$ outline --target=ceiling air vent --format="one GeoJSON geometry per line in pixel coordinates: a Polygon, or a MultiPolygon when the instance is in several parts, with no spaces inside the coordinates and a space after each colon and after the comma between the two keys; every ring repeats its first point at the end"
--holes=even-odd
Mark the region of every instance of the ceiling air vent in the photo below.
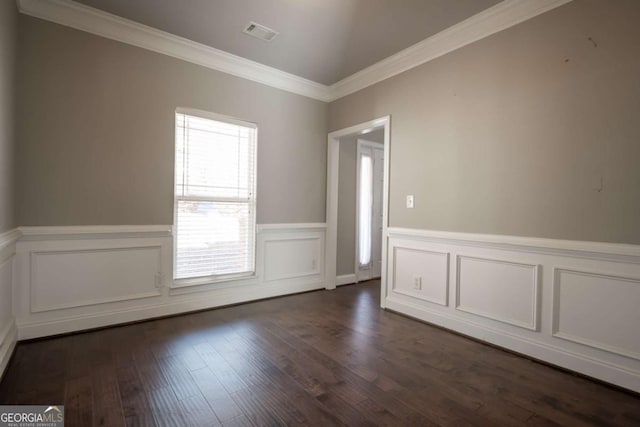
{"type": "Polygon", "coordinates": [[[265,26],[258,24],[254,22],[251,22],[244,28],[243,33],[244,33],[262,40],[269,42],[273,40],[279,33],[265,26]]]}

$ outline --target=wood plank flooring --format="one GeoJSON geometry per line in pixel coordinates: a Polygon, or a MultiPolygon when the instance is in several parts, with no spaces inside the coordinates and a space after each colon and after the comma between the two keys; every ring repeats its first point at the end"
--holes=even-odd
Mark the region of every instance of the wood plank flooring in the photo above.
{"type": "Polygon", "coordinates": [[[552,368],[396,314],[379,309],[379,281],[344,287],[332,292],[321,291],[39,341],[19,344],[0,387],[1,404],[65,404],[67,426],[275,426],[279,425],[360,426],[380,425],[401,426],[559,426],[640,426],[640,397],[552,368]]]}

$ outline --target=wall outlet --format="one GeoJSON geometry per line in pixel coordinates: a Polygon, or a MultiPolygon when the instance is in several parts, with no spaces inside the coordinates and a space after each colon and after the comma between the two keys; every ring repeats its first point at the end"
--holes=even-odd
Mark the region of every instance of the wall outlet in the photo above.
{"type": "Polygon", "coordinates": [[[422,280],[421,276],[414,276],[413,279],[413,289],[416,290],[421,290],[422,286],[422,280]]]}
{"type": "Polygon", "coordinates": [[[311,266],[312,270],[316,270],[317,266],[317,261],[316,259],[312,259],[312,261],[311,266]]]}
{"type": "Polygon", "coordinates": [[[414,196],[412,195],[407,195],[406,198],[406,207],[411,209],[414,208],[414,196]]]}

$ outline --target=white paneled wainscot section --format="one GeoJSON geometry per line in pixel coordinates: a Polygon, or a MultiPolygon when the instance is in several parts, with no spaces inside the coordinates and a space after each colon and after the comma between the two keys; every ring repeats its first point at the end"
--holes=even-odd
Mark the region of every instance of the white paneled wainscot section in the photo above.
{"type": "Polygon", "coordinates": [[[13,283],[15,259],[15,244],[20,235],[19,230],[15,229],[0,234],[0,376],[2,376],[11,356],[17,340],[17,333],[12,305],[13,291],[13,283]]]}
{"type": "Polygon", "coordinates": [[[640,246],[616,244],[570,241],[394,228],[388,230],[388,263],[386,288],[383,296],[387,308],[535,358],[640,392],[640,250],[640,246]]]}
{"type": "MultiPolygon", "coordinates": [[[[193,283],[174,283],[172,271],[173,255],[173,239],[170,226],[25,227],[20,229],[22,236],[16,244],[15,291],[13,295],[13,304],[19,339],[27,339],[111,325],[305,291],[324,288],[324,252],[325,224],[270,224],[258,226],[255,275],[232,280],[200,281],[193,283]]],[[[0,269],[0,280],[10,273],[0,269]]]]}

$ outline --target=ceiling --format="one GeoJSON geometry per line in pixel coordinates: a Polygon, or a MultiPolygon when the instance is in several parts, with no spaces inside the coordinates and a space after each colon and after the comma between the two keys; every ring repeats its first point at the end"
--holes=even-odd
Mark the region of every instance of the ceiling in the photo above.
{"type": "Polygon", "coordinates": [[[325,85],[330,85],[391,55],[474,15],[500,2],[500,0],[135,0],[76,0],[80,3],[234,54],[325,85]],[[267,43],[243,34],[242,30],[251,20],[281,32],[274,41],[267,43]]]}

